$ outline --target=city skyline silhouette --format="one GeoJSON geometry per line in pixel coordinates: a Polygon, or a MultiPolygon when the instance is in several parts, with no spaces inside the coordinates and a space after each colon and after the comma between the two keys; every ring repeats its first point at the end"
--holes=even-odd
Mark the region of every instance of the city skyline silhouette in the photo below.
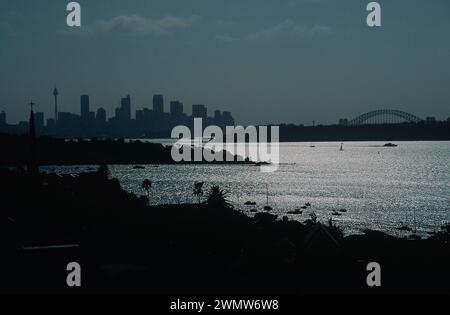
{"type": "Polygon", "coordinates": [[[210,111],[225,109],[233,113],[236,121],[243,125],[292,123],[297,124],[328,124],[379,108],[390,108],[412,113],[420,117],[435,116],[439,121],[449,117],[450,45],[448,38],[450,4],[445,1],[399,1],[382,3],[382,27],[369,28],[366,23],[366,3],[353,1],[226,1],[151,1],[99,1],[82,3],[82,27],[73,29],[66,25],[66,3],[54,1],[36,3],[20,0],[6,3],[0,15],[0,39],[8,49],[2,50],[0,84],[0,111],[8,112],[8,119],[12,124],[25,119],[27,111],[24,105],[32,97],[47,117],[52,115],[53,97],[48,88],[59,87],[60,112],[78,112],[79,94],[87,94],[95,108],[103,107],[109,113],[113,113],[123,95],[131,94],[137,108],[150,107],[152,94],[163,94],[167,100],[182,100],[184,104],[206,104],[210,111]]]}
{"type": "Polygon", "coordinates": [[[449,0],[151,0],[40,1],[4,0],[0,12],[0,164],[0,295],[47,294],[77,295],[132,294],[148,295],[151,309],[178,310],[302,310],[301,295],[333,295],[450,294],[450,4],[449,0]]]}
{"type": "MultiPolygon", "coordinates": [[[[203,104],[193,104],[190,116],[185,111],[184,104],[178,100],[170,101],[167,112],[163,94],[155,94],[153,98],[152,107],[135,108],[132,104],[131,94],[121,98],[120,103],[112,115],[108,115],[104,107],[92,108],[90,101],[90,96],[86,94],[81,95],[78,113],[59,111],[59,90],[55,86],[53,90],[54,102],[54,115],[46,118],[44,111],[34,113],[32,107],[33,125],[35,123],[38,134],[72,137],[169,137],[171,131],[175,126],[182,125],[193,127],[194,118],[201,118],[206,125],[214,125],[223,128],[227,126],[234,126],[235,122],[231,112],[218,110],[208,112],[208,107],[203,104]]],[[[6,112],[2,111],[0,115],[0,132],[24,133],[28,131],[30,123],[26,121],[21,121],[16,124],[9,123],[6,112]]],[[[27,104],[35,107],[36,103],[31,102],[27,104]]]]}

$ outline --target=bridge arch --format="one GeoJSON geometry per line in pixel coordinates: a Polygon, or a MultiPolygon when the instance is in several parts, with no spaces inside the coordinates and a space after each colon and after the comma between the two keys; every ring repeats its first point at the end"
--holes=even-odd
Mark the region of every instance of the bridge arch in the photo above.
{"type": "Polygon", "coordinates": [[[398,110],[386,109],[380,109],[369,112],[365,113],[353,119],[349,123],[349,125],[361,125],[366,123],[375,124],[391,124],[400,123],[405,121],[415,123],[421,122],[423,119],[412,114],[402,111],[398,110]]]}

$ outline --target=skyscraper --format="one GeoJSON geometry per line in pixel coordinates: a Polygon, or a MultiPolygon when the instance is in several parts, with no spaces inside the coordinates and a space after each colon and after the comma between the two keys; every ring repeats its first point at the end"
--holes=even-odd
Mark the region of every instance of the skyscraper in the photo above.
{"type": "Polygon", "coordinates": [[[52,118],[48,119],[47,118],[46,124],[47,130],[51,131],[49,132],[54,132],[54,130],[53,130],[55,127],[55,120],[52,118]]]}
{"type": "Polygon", "coordinates": [[[57,88],[54,88],[53,92],[54,98],[54,113],[55,117],[54,118],[55,122],[57,121],[58,117],[58,100],[57,102],[58,95],[59,93],[57,88]]]}
{"type": "Polygon", "coordinates": [[[106,110],[102,108],[100,108],[97,110],[96,117],[96,121],[100,124],[105,124],[106,122],[106,110]]]}
{"type": "Polygon", "coordinates": [[[144,119],[144,111],[142,110],[136,110],[135,115],[136,122],[142,122],[144,119]]]}
{"type": "Polygon", "coordinates": [[[2,126],[6,125],[6,114],[3,110],[0,114],[0,126],[2,126]]]}
{"type": "Polygon", "coordinates": [[[195,118],[201,118],[206,119],[207,117],[207,109],[205,105],[198,104],[194,104],[193,106],[192,104],[192,116],[195,118]]]}
{"type": "Polygon", "coordinates": [[[183,113],[183,103],[182,103],[179,101],[172,101],[170,104],[170,112],[172,116],[177,117],[181,116],[183,113]]]}
{"type": "Polygon", "coordinates": [[[222,114],[220,110],[216,110],[214,113],[214,124],[218,126],[222,126],[222,114]]]}
{"type": "Polygon", "coordinates": [[[227,126],[234,126],[235,122],[233,116],[232,118],[231,112],[228,111],[224,111],[222,115],[222,120],[224,125],[227,126]]]}
{"type": "Polygon", "coordinates": [[[164,112],[164,102],[163,95],[154,95],[153,98],[153,112],[156,114],[160,114],[164,112]]]}
{"type": "Polygon", "coordinates": [[[89,116],[90,107],[89,100],[89,96],[87,95],[81,95],[80,100],[80,109],[81,119],[83,120],[87,120],[89,116]]]}
{"type": "Polygon", "coordinates": [[[124,116],[120,117],[124,120],[129,121],[131,118],[131,99],[130,95],[125,96],[127,97],[121,99],[121,114],[124,116]]]}
{"type": "Polygon", "coordinates": [[[44,113],[42,112],[37,112],[34,114],[35,126],[35,127],[37,131],[41,131],[43,129],[44,125],[44,113]]]}

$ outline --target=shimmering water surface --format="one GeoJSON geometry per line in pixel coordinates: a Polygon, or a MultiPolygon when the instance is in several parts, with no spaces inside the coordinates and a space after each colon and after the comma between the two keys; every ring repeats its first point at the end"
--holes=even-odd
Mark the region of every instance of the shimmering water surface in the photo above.
{"type": "MultiPolygon", "coordinates": [[[[450,222],[450,142],[396,142],[399,146],[395,148],[381,147],[385,143],[371,142],[344,142],[344,151],[339,151],[340,143],[280,143],[280,159],[282,163],[276,173],[261,173],[259,167],[246,165],[146,165],[144,169],[135,169],[131,166],[118,165],[110,167],[111,175],[119,179],[124,189],[142,195],[141,181],[147,178],[153,181],[151,193],[151,203],[156,204],[197,202],[192,193],[194,182],[205,181],[205,192],[211,185],[218,185],[229,193],[229,199],[239,208],[251,216],[250,210],[255,208],[261,211],[266,203],[266,183],[268,187],[269,202],[273,209],[272,213],[303,221],[314,211],[321,221],[327,221],[330,217],[348,233],[358,233],[367,228],[382,230],[394,235],[403,234],[396,228],[406,223],[420,234],[438,230],[443,223],[450,222]],[[300,207],[308,202],[313,205],[301,215],[290,215],[286,212],[300,207]],[[331,216],[332,210],[347,209],[341,216],[331,216]],[[255,201],[257,206],[244,206],[245,201],[255,201]]],[[[63,167],[45,167],[44,171],[55,171],[61,173],[74,173],[85,171],[88,167],[83,166],[63,167]]]]}

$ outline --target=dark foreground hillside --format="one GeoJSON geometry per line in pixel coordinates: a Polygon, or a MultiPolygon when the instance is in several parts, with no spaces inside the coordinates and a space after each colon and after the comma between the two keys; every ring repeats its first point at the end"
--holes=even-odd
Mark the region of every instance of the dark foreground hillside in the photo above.
{"type": "Polygon", "coordinates": [[[379,232],[369,231],[364,235],[344,237],[339,228],[312,220],[302,223],[291,221],[265,213],[256,214],[254,220],[231,208],[218,187],[206,195],[204,204],[148,207],[146,198],[133,195],[122,190],[117,180],[108,178],[107,167],[102,167],[96,172],[72,176],[45,175],[31,176],[19,171],[0,170],[0,234],[0,248],[2,255],[0,262],[0,291],[4,293],[20,292],[85,293],[170,293],[174,294],[213,293],[243,294],[260,293],[282,294],[313,293],[450,293],[450,252],[448,228],[427,240],[411,240],[397,239],[379,232]],[[82,287],[77,289],[66,287],[66,267],[69,262],[78,262],[82,269],[82,287]],[[382,288],[368,288],[366,284],[367,264],[374,261],[382,265],[382,288]],[[71,245],[67,247],[47,247],[50,245],[71,245]]]}
{"type": "MultiPolygon", "coordinates": [[[[132,141],[125,141],[122,139],[112,139],[68,140],[49,137],[40,137],[35,139],[37,148],[36,153],[36,162],[40,165],[84,165],[107,164],[175,164],[171,153],[172,147],[156,143],[143,142],[138,140],[132,141]]],[[[0,148],[4,148],[0,157],[0,165],[6,166],[21,167],[27,164],[29,155],[30,145],[30,140],[28,135],[18,135],[4,134],[0,133],[0,148]]],[[[227,151],[218,151],[217,154],[221,154],[223,160],[210,162],[204,161],[194,161],[194,156],[197,155],[203,156],[207,149],[203,147],[194,147],[184,146],[179,152],[188,149],[190,160],[178,162],[179,163],[240,164],[256,164],[256,163],[232,154],[227,151]]]]}

